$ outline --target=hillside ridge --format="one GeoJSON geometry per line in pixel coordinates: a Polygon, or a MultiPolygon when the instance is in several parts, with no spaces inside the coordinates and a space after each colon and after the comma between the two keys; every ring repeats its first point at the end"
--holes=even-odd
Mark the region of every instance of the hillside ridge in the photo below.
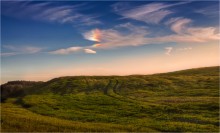
{"type": "Polygon", "coordinates": [[[72,76],[64,76],[53,78],[47,81],[32,81],[22,80],[18,80],[8,81],[7,83],[1,84],[1,86],[5,84],[17,83],[22,82],[20,83],[25,82],[47,82],[61,78],[65,78],[78,77],[119,77],[134,76],[143,76],[158,75],[170,74],[174,74],[176,73],[181,74],[182,72],[197,71],[207,70],[214,69],[214,70],[219,72],[220,70],[220,66],[212,66],[208,67],[205,67],[193,68],[180,70],[168,72],[161,73],[149,74],[136,74],[126,75],[120,76],[122,75],[90,75],[92,76],[88,75],[72,76]]]}
{"type": "MultiPolygon", "coordinates": [[[[4,101],[7,97],[11,97],[22,96],[28,94],[50,92],[62,94],[82,92],[86,92],[87,93],[95,91],[103,91],[104,94],[108,94],[108,91],[111,91],[115,92],[120,91],[126,91],[120,88],[154,88],[158,87],[158,84],[165,87],[172,84],[177,85],[177,83],[171,80],[178,80],[178,76],[219,76],[219,66],[210,67],[197,68],[165,73],[149,75],[140,75],[118,76],[67,76],[55,78],[45,82],[25,81],[9,81],[8,83],[1,85],[1,99],[4,101]]],[[[200,80],[203,81],[204,79],[200,80]]],[[[188,82],[185,83],[188,84],[188,82]]]]}

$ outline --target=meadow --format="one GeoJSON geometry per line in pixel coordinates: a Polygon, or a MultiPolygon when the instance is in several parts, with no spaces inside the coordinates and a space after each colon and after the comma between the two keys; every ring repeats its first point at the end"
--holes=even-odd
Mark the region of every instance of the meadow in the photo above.
{"type": "Polygon", "coordinates": [[[8,83],[1,86],[2,97],[1,110],[1,132],[33,132],[31,131],[65,132],[69,131],[76,132],[116,132],[120,131],[137,132],[219,132],[219,67],[208,67],[206,68],[201,68],[161,74],[147,75],[115,76],[73,76],[56,78],[46,82],[30,82],[20,81],[8,83]]]}

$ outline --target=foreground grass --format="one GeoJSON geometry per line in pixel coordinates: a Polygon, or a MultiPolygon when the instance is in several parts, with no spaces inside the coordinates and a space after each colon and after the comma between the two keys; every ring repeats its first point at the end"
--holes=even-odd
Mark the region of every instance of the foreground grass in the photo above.
{"type": "Polygon", "coordinates": [[[136,129],[136,131],[151,131],[151,129],[158,131],[175,131],[184,132],[191,131],[198,132],[200,131],[205,132],[214,131],[218,131],[219,126],[218,113],[218,97],[149,97],[143,101],[136,99],[109,94],[110,95],[104,95],[101,93],[97,93],[89,94],[79,93],[81,94],[67,95],[61,96],[52,94],[36,95],[32,95],[28,96],[23,99],[23,104],[29,107],[28,109],[36,113],[43,115],[47,115],[69,120],[85,122],[99,122],[112,124],[125,125],[131,125],[132,129],[136,129]]]}
{"type": "MultiPolygon", "coordinates": [[[[138,130],[129,125],[121,125],[105,123],[98,123],[84,122],[80,122],[68,120],[61,119],[53,117],[40,115],[32,112],[21,107],[17,105],[13,104],[14,99],[10,99],[5,103],[1,104],[1,109],[2,113],[1,120],[2,132],[21,132],[19,131],[26,132],[56,132],[63,131],[61,132],[78,131],[85,131],[89,132],[108,131],[114,132],[115,131],[136,131],[138,130]]],[[[156,131],[149,129],[145,128],[145,129],[142,130],[156,131]]]]}

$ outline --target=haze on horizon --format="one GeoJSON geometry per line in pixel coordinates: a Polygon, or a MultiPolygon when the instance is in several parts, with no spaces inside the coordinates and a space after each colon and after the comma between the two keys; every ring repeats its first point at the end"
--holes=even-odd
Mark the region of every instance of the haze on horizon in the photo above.
{"type": "Polygon", "coordinates": [[[24,80],[45,81],[56,77],[65,76],[92,75],[116,75],[149,74],[167,72],[193,68],[213,66],[219,66],[219,41],[220,37],[219,28],[219,1],[163,1],[149,2],[145,1],[135,2],[130,1],[126,2],[110,1],[103,2],[71,1],[58,2],[46,1],[22,1],[18,2],[14,1],[1,1],[1,84],[13,80],[24,80]]]}

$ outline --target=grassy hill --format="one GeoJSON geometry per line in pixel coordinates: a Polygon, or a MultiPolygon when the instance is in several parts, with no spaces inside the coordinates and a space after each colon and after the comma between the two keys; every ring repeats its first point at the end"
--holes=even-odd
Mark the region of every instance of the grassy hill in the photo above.
{"type": "Polygon", "coordinates": [[[34,86],[40,85],[40,84],[44,82],[40,82],[26,81],[11,81],[5,84],[1,85],[1,101],[5,101],[8,97],[14,97],[26,95],[24,93],[26,89],[34,86]]]}
{"type": "MultiPolygon", "coordinates": [[[[1,86],[1,90],[4,100],[1,104],[1,109],[2,113],[1,124],[2,131],[90,131],[147,131],[152,132],[156,131],[183,132],[217,132],[219,129],[219,67],[209,67],[207,68],[202,68],[186,70],[162,74],[130,76],[85,76],[63,77],[53,79],[47,82],[31,82],[19,88],[15,86],[11,91],[6,91],[11,88],[11,82],[1,86]]],[[[22,84],[21,82],[17,81],[17,85],[22,84]]]]}

